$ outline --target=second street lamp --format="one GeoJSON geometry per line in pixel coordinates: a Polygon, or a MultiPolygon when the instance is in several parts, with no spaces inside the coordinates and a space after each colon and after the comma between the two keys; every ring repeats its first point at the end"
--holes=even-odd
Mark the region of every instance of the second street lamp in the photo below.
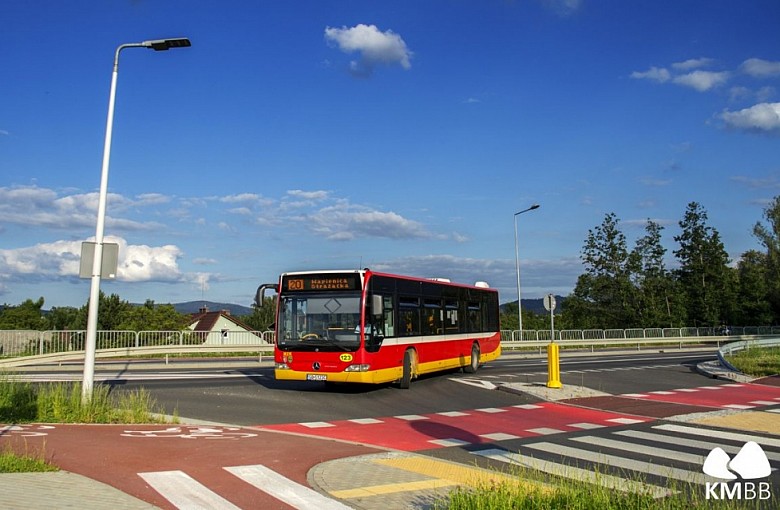
{"type": "Polygon", "coordinates": [[[517,218],[520,214],[537,209],[541,206],[538,204],[534,204],[528,208],[515,213],[514,216],[514,225],[515,247],[516,270],[517,284],[518,312],[518,318],[519,340],[523,340],[522,335],[523,330],[522,327],[521,294],[519,260],[518,239],[517,218]]]}
{"type": "Polygon", "coordinates": [[[159,51],[164,51],[172,48],[192,46],[188,38],[174,38],[172,39],[151,40],[138,43],[121,44],[117,49],[115,53],[110,91],[101,176],[95,239],[95,244],[91,276],[91,285],[88,311],[87,334],[85,344],[84,370],[82,388],[82,399],[86,401],[91,400],[94,382],[94,373],[97,325],[102,264],[104,230],[107,195],[107,188],[113,121],[118,71],[118,64],[120,52],[125,48],[138,47],[144,47],[159,51]]]}

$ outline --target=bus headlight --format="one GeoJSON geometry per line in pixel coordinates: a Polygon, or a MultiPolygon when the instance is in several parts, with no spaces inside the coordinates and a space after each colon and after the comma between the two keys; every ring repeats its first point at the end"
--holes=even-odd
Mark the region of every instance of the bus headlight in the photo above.
{"type": "Polygon", "coordinates": [[[354,364],[347,367],[346,366],[345,372],[366,372],[370,370],[370,365],[368,364],[354,364]]]}
{"type": "Polygon", "coordinates": [[[291,368],[286,364],[288,363],[276,363],[275,368],[278,370],[288,370],[291,368]]]}

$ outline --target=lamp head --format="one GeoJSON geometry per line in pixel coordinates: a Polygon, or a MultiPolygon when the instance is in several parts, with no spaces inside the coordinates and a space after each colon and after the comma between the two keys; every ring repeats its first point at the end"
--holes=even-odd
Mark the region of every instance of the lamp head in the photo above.
{"type": "Polygon", "coordinates": [[[165,51],[171,48],[190,47],[192,42],[187,38],[174,38],[170,39],[165,39],[145,41],[140,45],[147,47],[156,51],[165,51]]]}

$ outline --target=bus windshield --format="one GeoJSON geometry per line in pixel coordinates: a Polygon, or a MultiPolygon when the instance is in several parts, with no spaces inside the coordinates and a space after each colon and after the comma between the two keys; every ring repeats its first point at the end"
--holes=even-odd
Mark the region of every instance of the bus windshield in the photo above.
{"type": "Polygon", "coordinates": [[[287,351],[356,351],[360,343],[359,329],[360,323],[360,294],[343,293],[333,294],[300,294],[281,296],[279,309],[277,345],[279,349],[287,351]]]}

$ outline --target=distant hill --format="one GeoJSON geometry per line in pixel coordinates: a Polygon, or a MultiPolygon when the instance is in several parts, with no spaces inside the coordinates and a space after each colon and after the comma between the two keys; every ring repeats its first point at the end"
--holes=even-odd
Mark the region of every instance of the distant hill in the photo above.
{"type": "Polygon", "coordinates": [[[253,312],[252,308],[240,305],[227,303],[221,303],[206,301],[189,301],[191,302],[173,303],[174,309],[180,313],[189,314],[198,313],[202,307],[206,307],[210,311],[228,310],[232,316],[238,316],[249,315],[253,312]]]}
{"type": "MultiPolygon", "coordinates": [[[[539,298],[537,299],[522,299],[522,310],[545,315],[550,314],[544,307],[543,298],[539,298]]],[[[556,313],[560,313],[562,304],[565,299],[563,296],[555,295],[556,305],[556,313]]],[[[510,304],[514,306],[517,302],[516,300],[509,303],[505,303],[500,306],[501,312],[505,311],[505,307],[510,304]]]]}

